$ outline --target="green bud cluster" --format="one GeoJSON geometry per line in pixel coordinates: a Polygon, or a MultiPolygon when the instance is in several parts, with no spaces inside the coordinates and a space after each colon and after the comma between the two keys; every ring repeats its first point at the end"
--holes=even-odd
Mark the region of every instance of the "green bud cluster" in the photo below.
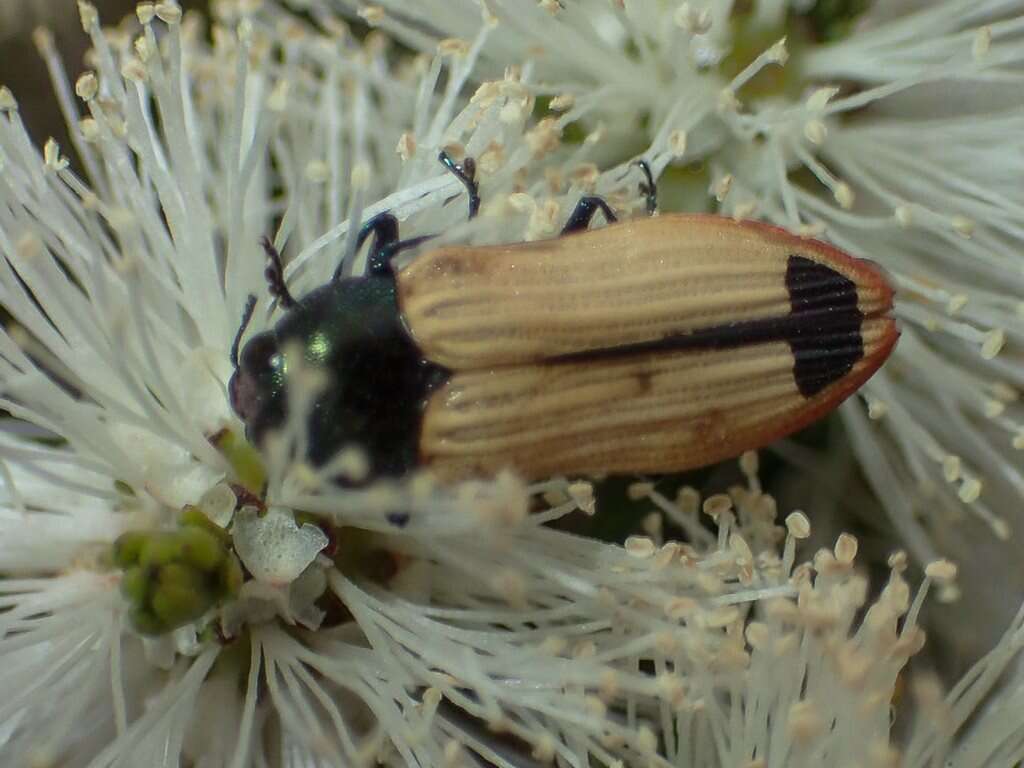
{"type": "Polygon", "coordinates": [[[132,531],[124,533],[113,544],[112,561],[124,571],[120,588],[132,607],[132,621],[137,630],[144,634],[159,635],[196,620],[217,604],[237,594],[243,582],[242,568],[231,548],[231,538],[228,532],[218,527],[197,507],[187,506],[180,515],[178,529],[170,531],[132,531]]]}

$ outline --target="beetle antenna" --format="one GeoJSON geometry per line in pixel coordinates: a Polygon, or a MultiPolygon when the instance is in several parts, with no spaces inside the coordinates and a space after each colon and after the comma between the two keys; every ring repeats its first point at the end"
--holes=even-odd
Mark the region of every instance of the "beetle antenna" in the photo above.
{"type": "Polygon", "coordinates": [[[257,301],[257,297],[253,294],[249,294],[242,315],[241,323],[231,346],[230,355],[230,361],[236,370],[239,366],[239,350],[242,337],[253,315],[257,301]]]}
{"type": "Polygon", "coordinates": [[[475,179],[476,168],[474,159],[470,157],[465,158],[461,166],[457,164],[446,151],[442,150],[438,156],[439,161],[463,184],[469,196],[469,219],[473,219],[479,210],[480,202],[478,184],[475,179]]]}
{"type": "Polygon", "coordinates": [[[652,172],[647,161],[643,159],[639,159],[630,163],[639,167],[645,176],[646,180],[639,185],[639,192],[644,195],[646,200],[646,210],[648,214],[653,216],[657,210],[657,186],[654,181],[652,172]]]}
{"type": "Polygon", "coordinates": [[[296,305],[296,301],[289,291],[284,279],[282,258],[279,252],[274,246],[268,237],[263,236],[260,242],[270,262],[264,271],[264,275],[268,283],[268,288],[271,295],[278,299],[283,309],[288,309],[296,305]]]}

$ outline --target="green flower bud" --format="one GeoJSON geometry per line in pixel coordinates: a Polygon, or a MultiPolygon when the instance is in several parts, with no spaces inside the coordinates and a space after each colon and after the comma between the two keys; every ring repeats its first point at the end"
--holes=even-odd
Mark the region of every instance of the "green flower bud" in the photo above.
{"type": "Polygon", "coordinates": [[[213,535],[225,545],[230,545],[231,541],[231,537],[228,531],[214,523],[199,507],[192,505],[186,505],[183,509],[179,516],[179,525],[185,528],[197,528],[207,532],[213,535]]]}
{"type": "Polygon", "coordinates": [[[165,586],[200,591],[206,588],[205,578],[201,571],[189,565],[182,563],[172,563],[163,566],[158,570],[156,581],[161,588],[165,586]]]}
{"type": "Polygon", "coordinates": [[[154,592],[152,598],[152,610],[156,617],[164,624],[167,629],[172,629],[186,624],[199,618],[212,606],[213,602],[209,594],[204,590],[197,590],[175,585],[167,585],[161,584],[154,592]]]}
{"type": "Polygon", "coordinates": [[[149,574],[143,569],[139,567],[132,567],[125,570],[123,574],[120,586],[121,592],[134,606],[140,606],[144,604],[146,600],[149,588],[150,582],[149,574]]]}
{"type": "Polygon", "coordinates": [[[145,567],[162,565],[174,561],[180,557],[181,549],[181,542],[176,533],[160,532],[145,534],[146,538],[142,546],[138,559],[139,564],[145,567]]]}
{"type": "Polygon", "coordinates": [[[225,555],[225,547],[215,535],[203,529],[195,527],[186,527],[181,530],[178,535],[182,543],[182,560],[187,563],[209,573],[215,571],[222,561],[225,555]]]}
{"type": "Polygon", "coordinates": [[[113,561],[119,568],[127,568],[134,565],[138,562],[142,548],[151,535],[147,532],[137,531],[129,531],[124,533],[116,539],[113,545],[113,561]]]}

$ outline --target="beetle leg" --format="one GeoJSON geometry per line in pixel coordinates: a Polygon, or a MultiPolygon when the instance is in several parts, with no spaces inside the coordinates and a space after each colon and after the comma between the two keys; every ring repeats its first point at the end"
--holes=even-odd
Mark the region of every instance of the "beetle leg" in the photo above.
{"type": "MultiPolygon", "coordinates": [[[[398,239],[399,228],[397,219],[391,213],[381,213],[369,220],[362,228],[357,238],[356,249],[357,251],[372,233],[374,237],[367,259],[367,274],[374,275],[386,274],[390,268],[390,261],[395,255],[403,250],[414,247],[434,236],[431,235],[411,238],[403,240],[398,239]]],[[[339,265],[332,279],[337,280],[342,277],[342,266],[339,265]]]]}
{"type": "Polygon", "coordinates": [[[649,165],[646,160],[640,159],[631,164],[639,167],[643,173],[646,180],[639,185],[639,190],[645,197],[647,214],[653,216],[657,210],[657,186],[655,182],[649,165]]]}
{"type": "MultiPolygon", "coordinates": [[[[390,262],[394,256],[404,250],[415,247],[433,237],[433,235],[421,236],[402,240],[398,240],[398,223],[393,215],[385,213],[375,217],[365,224],[359,235],[357,249],[371,233],[376,235],[368,258],[367,267],[368,274],[386,274],[390,268],[390,262]]],[[[474,218],[479,210],[480,201],[477,182],[475,180],[475,161],[470,157],[465,158],[460,166],[444,151],[440,151],[439,160],[464,186],[469,196],[469,219],[474,218]]],[[[335,280],[339,277],[341,271],[336,271],[335,280]]]]}
{"type": "Polygon", "coordinates": [[[436,235],[425,235],[401,240],[396,240],[374,250],[368,258],[367,273],[375,275],[387,274],[390,270],[390,263],[394,256],[404,250],[415,247],[432,238],[436,235]]]}
{"type": "MultiPolygon", "coordinates": [[[[424,236],[400,240],[398,221],[391,213],[381,213],[367,221],[359,232],[356,244],[357,251],[371,234],[374,238],[367,260],[367,273],[373,275],[384,274],[388,272],[391,259],[403,250],[416,246],[433,236],[424,236]]],[[[439,153],[439,160],[465,187],[469,196],[469,218],[474,218],[478,211],[480,203],[477,184],[475,180],[475,163],[472,157],[466,157],[460,167],[444,150],[439,153]]],[[[343,264],[339,264],[332,277],[332,281],[340,280],[343,276],[343,264]]]]}
{"type": "MultiPolygon", "coordinates": [[[[398,239],[399,227],[397,219],[391,213],[382,213],[375,216],[365,223],[359,233],[356,244],[357,251],[370,235],[374,236],[367,259],[367,274],[374,275],[386,274],[390,268],[389,264],[392,258],[401,251],[418,245],[433,236],[423,236],[402,240],[398,239]]],[[[343,265],[339,265],[332,279],[336,281],[342,278],[343,265]]]]}
{"type": "Polygon", "coordinates": [[[595,196],[585,196],[579,200],[561,232],[562,235],[587,229],[591,220],[598,210],[602,211],[608,223],[613,223],[617,221],[617,217],[608,205],[602,198],[595,196]]]}
{"type": "MultiPolygon", "coordinates": [[[[381,254],[398,241],[399,228],[397,219],[391,213],[382,213],[375,216],[365,223],[359,232],[356,243],[356,253],[360,249],[367,238],[372,234],[374,238],[368,258],[368,272],[376,274],[380,272],[379,264],[386,263],[386,259],[381,259],[381,254]]],[[[336,269],[332,277],[332,283],[343,279],[344,260],[336,269]]]]}
{"type": "Polygon", "coordinates": [[[438,156],[439,161],[463,184],[469,197],[469,209],[468,218],[473,219],[477,214],[480,204],[478,185],[475,179],[475,160],[471,157],[466,157],[460,167],[446,152],[442,150],[438,156]]]}
{"type": "Polygon", "coordinates": [[[268,237],[264,236],[260,242],[270,262],[264,271],[264,275],[268,283],[268,288],[271,295],[277,298],[284,309],[288,309],[294,306],[297,302],[290,293],[284,279],[282,257],[268,237]]]}

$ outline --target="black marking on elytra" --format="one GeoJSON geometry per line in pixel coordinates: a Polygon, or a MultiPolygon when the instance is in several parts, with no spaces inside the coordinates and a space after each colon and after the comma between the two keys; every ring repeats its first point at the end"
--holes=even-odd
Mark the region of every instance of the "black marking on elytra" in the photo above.
{"type": "Polygon", "coordinates": [[[684,334],[676,334],[645,342],[570,353],[553,357],[543,361],[550,364],[607,361],[645,354],[690,350],[718,350],[779,341],[789,343],[794,357],[794,378],[801,395],[810,397],[845,376],[864,354],[861,326],[863,315],[858,306],[858,297],[855,283],[829,267],[798,255],[789,255],[785,281],[790,298],[791,312],[785,316],[738,322],[703,328],[684,334]]]}
{"type": "Polygon", "coordinates": [[[791,317],[797,319],[799,332],[787,339],[795,357],[794,378],[802,395],[810,397],[847,374],[864,354],[863,339],[861,333],[863,315],[859,308],[856,284],[828,267],[801,256],[791,255],[787,261],[786,283],[791,303],[791,317]]]}

